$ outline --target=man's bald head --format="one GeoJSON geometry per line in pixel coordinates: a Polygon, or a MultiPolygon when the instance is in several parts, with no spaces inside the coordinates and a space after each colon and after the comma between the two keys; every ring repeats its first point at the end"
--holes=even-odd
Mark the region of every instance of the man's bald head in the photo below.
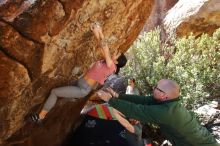
{"type": "Polygon", "coordinates": [[[163,79],[159,81],[157,85],[158,87],[159,88],[166,93],[169,99],[171,99],[179,97],[180,93],[180,88],[179,86],[175,81],[167,79],[163,79]]]}

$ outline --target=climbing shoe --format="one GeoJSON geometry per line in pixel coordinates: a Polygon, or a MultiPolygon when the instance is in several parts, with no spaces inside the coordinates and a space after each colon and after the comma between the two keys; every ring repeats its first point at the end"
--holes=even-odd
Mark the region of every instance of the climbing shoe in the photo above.
{"type": "Polygon", "coordinates": [[[29,120],[30,122],[34,123],[38,123],[38,124],[42,123],[42,119],[40,119],[38,114],[32,114],[34,115],[30,115],[29,120]]]}

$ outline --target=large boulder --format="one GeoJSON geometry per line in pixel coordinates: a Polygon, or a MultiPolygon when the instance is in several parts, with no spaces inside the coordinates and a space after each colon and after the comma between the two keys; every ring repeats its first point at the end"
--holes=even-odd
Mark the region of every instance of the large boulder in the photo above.
{"type": "Polygon", "coordinates": [[[155,0],[155,3],[152,10],[150,15],[147,21],[146,20],[146,25],[144,26],[144,30],[142,30],[147,32],[153,30],[155,27],[160,26],[161,26],[165,17],[167,13],[178,1],[179,0],[155,0]]]}
{"type": "Polygon", "coordinates": [[[164,24],[165,28],[168,33],[174,34],[180,37],[184,36],[188,36],[191,32],[196,36],[198,36],[204,33],[212,34],[216,29],[220,27],[220,1],[218,0],[196,0],[192,1],[184,0],[179,0],[173,8],[169,10],[165,18],[164,19],[164,24]]]}
{"type": "Polygon", "coordinates": [[[167,33],[164,28],[163,23],[164,17],[165,19],[167,12],[179,1],[177,0],[155,0],[155,4],[154,5],[151,13],[148,20],[147,21],[144,27],[143,32],[148,32],[154,29],[156,28],[154,27],[159,27],[161,31],[160,36],[161,42],[165,42],[167,39],[167,33]]]}
{"type": "Polygon", "coordinates": [[[65,99],[59,100],[55,107],[49,114],[43,125],[32,125],[24,122],[24,117],[30,113],[39,112],[51,89],[58,86],[69,85],[83,73],[88,69],[89,65],[100,58],[100,50],[96,49],[97,43],[93,35],[90,30],[91,23],[98,21],[102,24],[104,33],[107,39],[112,53],[116,48],[123,52],[127,50],[142,29],[154,5],[153,0],[124,0],[120,1],[116,0],[20,0],[13,1],[9,0],[4,0],[0,2],[0,64],[1,68],[0,77],[0,143],[5,146],[8,145],[25,146],[34,145],[53,146],[60,145],[77,120],[81,109],[86,101],[85,99],[74,102],[67,102],[65,99]]]}

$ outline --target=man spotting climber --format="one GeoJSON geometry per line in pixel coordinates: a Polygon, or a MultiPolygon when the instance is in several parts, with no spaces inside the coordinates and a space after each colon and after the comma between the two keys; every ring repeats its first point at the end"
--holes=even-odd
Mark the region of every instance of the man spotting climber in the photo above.
{"type": "Polygon", "coordinates": [[[161,79],[153,89],[153,96],[147,97],[143,96],[119,94],[110,89],[106,92],[101,90],[97,92],[98,96],[103,100],[109,103],[113,107],[118,110],[127,117],[132,118],[138,120],[142,123],[154,123],[161,127],[161,131],[172,144],[174,146],[220,146],[206,128],[200,125],[194,116],[181,105],[179,97],[180,93],[180,88],[178,84],[174,81],[166,79],[161,79]]]}

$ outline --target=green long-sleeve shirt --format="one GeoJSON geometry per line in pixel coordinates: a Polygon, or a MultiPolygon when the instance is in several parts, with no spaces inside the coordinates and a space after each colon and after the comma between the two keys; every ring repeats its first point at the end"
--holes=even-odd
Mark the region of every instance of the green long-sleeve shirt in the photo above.
{"type": "Polygon", "coordinates": [[[144,123],[153,123],[159,125],[163,133],[171,143],[175,146],[220,146],[216,141],[209,131],[204,127],[200,125],[194,116],[182,106],[178,98],[171,100],[162,102],[158,102],[151,96],[145,97],[147,96],[127,95],[119,95],[119,98],[113,98],[109,100],[109,104],[123,113],[127,117],[133,118],[138,120],[144,123]]]}

